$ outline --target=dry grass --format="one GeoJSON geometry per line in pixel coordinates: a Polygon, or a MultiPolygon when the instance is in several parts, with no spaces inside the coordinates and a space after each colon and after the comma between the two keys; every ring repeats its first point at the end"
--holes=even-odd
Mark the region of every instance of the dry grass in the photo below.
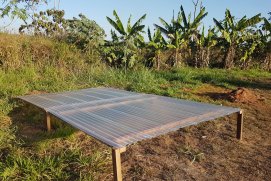
{"type": "Polygon", "coordinates": [[[64,41],[46,37],[37,37],[25,35],[10,34],[6,33],[0,32],[0,63],[2,64],[2,68],[7,69],[17,69],[21,68],[25,66],[30,66],[34,64],[37,68],[41,69],[48,65],[56,67],[65,71],[77,71],[86,68],[86,62],[90,57],[84,54],[78,49],[74,46],[66,43],[64,41]]]}

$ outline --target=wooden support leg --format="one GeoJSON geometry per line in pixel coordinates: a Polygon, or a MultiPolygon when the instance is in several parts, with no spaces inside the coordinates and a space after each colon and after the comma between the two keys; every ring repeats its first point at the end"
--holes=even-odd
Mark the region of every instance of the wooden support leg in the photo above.
{"type": "Polygon", "coordinates": [[[243,111],[242,110],[238,113],[237,118],[237,139],[242,140],[242,136],[243,124],[243,111]]]}
{"type": "Polygon", "coordinates": [[[120,154],[121,153],[125,151],[126,151],[126,147],[118,149],[113,147],[112,149],[112,153],[113,169],[114,181],[122,181],[121,163],[121,159],[120,154]]]}
{"type": "Polygon", "coordinates": [[[45,110],[45,114],[44,123],[45,131],[46,129],[49,133],[51,130],[50,115],[48,111],[45,110]]]}

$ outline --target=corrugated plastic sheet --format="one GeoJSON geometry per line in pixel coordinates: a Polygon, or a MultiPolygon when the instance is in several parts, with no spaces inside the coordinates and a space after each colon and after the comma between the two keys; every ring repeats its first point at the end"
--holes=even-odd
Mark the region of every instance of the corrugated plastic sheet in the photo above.
{"type": "Polygon", "coordinates": [[[19,98],[48,111],[52,114],[77,128],[111,146],[118,148],[124,147],[129,144],[148,138],[150,138],[191,125],[210,120],[233,113],[240,111],[240,109],[203,103],[167,97],[137,93],[108,88],[100,87],[73,91],[35,95],[20,96],[19,98]]]}

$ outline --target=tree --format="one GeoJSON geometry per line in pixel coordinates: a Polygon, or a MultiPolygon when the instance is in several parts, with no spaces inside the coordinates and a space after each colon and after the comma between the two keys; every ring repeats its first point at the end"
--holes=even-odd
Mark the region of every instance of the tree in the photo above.
{"type": "Polygon", "coordinates": [[[49,10],[49,9],[43,12],[41,10],[39,14],[34,13],[34,18],[31,24],[25,25],[21,25],[20,29],[19,27],[19,32],[21,33],[24,31],[33,32],[37,37],[37,35],[50,36],[63,35],[67,29],[68,25],[68,20],[64,19],[64,16],[65,14],[64,10],[60,11],[52,9],[53,10],[49,10]]]}
{"type": "Polygon", "coordinates": [[[233,17],[228,9],[227,10],[226,8],[224,24],[223,22],[219,22],[214,18],[213,17],[214,22],[218,28],[221,33],[221,38],[226,49],[226,54],[223,61],[225,70],[226,69],[228,69],[232,68],[234,59],[236,52],[235,53],[236,46],[237,46],[241,43],[247,40],[252,39],[257,37],[257,35],[247,35],[243,34],[244,30],[249,27],[254,25],[260,22],[264,18],[260,18],[261,13],[247,20],[245,15],[241,20],[239,20],[236,24],[234,21],[234,17],[233,17]]]}
{"type": "MultiPolygon", "coordinates": [[[[269,31],[269,34],[266,35],[269,37],[271,37],[271,22],[270,24],[266,18],[264,18],[264,20],[265,26],[267,31],[269,31]]],[[[270,14],[271,14],[271,13],[270,12],[270,14]]]]}
{"type": "Polygon", "coordinates": [[[154,24],[155,27],[161,31],[161,33],[162,33],[167,36],[170,40],[171,45],[173,45],[173,47],[175,50],[175,59],[173,63],[173,66],[177,65],[178,59],[178,52],[180,43],[179,40],[179,35],[181,35],[182,27],[183,26],[177,26],[180,25],[182,22],[182,17],[179,11],[177,18],[178,19],[174,20],[174,10],[173,12],[173,17],[171,23],[172,24],[168,24],[165,20],[160,17],[159,18],[160,22],[165,26],[163,27],[162,27],[156,24],[154,24]],[[173,23],[174,22],[176,23],[173,23]]]}
{"type": "Polygon", "coordinates": [[[262,51],[261,52],[261,56],[263,56],[262,67],[265,69],[270,71],[271,69],[271,40],[270,42],[271,36],[271,23],[269,23],[267,19],[264,18],[265,29],[263,33],[261,30],[259,30],[260,34],[261,41],[260,42],[260,46],[262,51]]]}
{"type": "Polygon", "coordinates": [[[73,17],[73,20],[67,20],[70,22],[68,23],[69,29],[69,35],[67,39],[67,41],[71,42],[75,44],[81,44],[78,46],[80,46],[86,51],[90,50],[91,45],[96,47],[96,48],[100,45],[104,45],[104,43],[105,31],[94,21],[87,19],[84,15],[80,14],[79,15],[80,19],[73,17]]]}
{"type": "Polygon", "coordinates": [[[166,47],[171,47],[171,49],[173,45],[168,45],[168,44],[164,39],[161,34],[160,29],[157,29],[157,30],[154,34],[152,39],[151,34],[149,27],[148,30],[148,35],[149,41],[148,46],[150,46],[154,48],[155,56],[153,59],[154,62],[155,60],[155,64],[158,71],[160,68],[160,56],[161,50],[162,50],[166,47]]]}
{"type": "Polygon", "coordinates": [[[105,58],[109,63],[110,65],[115,67],[118,66],[118,63],[121,58],[124,57],[123,48],[121,44],[121,41],[117,35],[116,32],[111,29],[111,35],[112,41],[105,40],[105,45],[103,49],[102,48],[102,53],[104,53],[105,57],[105,58]]]}
{"type": "Polygon", "coordinates": [[[92,64],[98,64],[102,58],[100,54],[101,53],[100,48],[100,46],[103,46],[105,42],[104,43],[105,32],[95,21],[91,20],[90,20],[83,15],[79,14],[80,19],[73,17],[73,19],[72,20],[68,20],[68,27],[69,25],[67,32],[68,37],[67,37],[66,41],[72,43],[81,49],[85,53],[86,57],[86,62],[88,62],[92,64]]]}
{"type": "MultiPolygon", "coordinates": [[[[123,53],[124,52],[123,62],[125,63],[125,73],[127,69],[127,63],[129,54],[133,53],[132,48],[136,48],[136,46],[134,44],[134,39],[141,37],[142,40],[144,38],[139,34],[141,33],[145,33],[143,30],[145,26],[146,25],[141,25],[142,21],[146,18],[146,14],[144,14],[132,27],[131,24],[131,14],[130,17],[129,17],[127,26],[126,31],[120,19],[115,10],[113,11],[113,15],[114,15],[116,20],[114,22],[111,18],[107,17],[106,17],[109,23],[121,34],[120,39],[123,41],[120,43],[124,45],[123,53]]],[[[129,62],[130,67],[133,66],[135,58],[135,57],[131,55],[129,62]]]]}
{"type": "Polygon", "coordinates": [[[191,48],[196,46],[195,43],[196,42],[198,41],[198,37],[199,31],[196,29],[203,23],[201,22],[208,14],[208,12],[205,12],[205,8],[202,8],[199,13],[196,17],[193,22],[190,22],[191,18],[191,12],[189,15],[187,20],[183,7],[181,5],[181,13],[183,20],[183,32],[182,36],[184,43],[184,47],[190,46],[189,51],[190,55],[191,53],[191,48]],[[195,41],[192,41],[192,37],[193,39],[195,41]]]}
{"type": "Polygon", "coordinates": [[[189,43],[191,42],[191,38],[192,36],[196,38],[197,33],[196,30],[201,24],[201,20],[205,17],[206,17],[208,13],[205,13],[205,8],[203,8],[192,23],[190,22],[191,16],[191,12],[187,20],[183,7],[182,6],[180,7],[181,11],[182,12],[179,12],[176,20],[174,20],[174,15],[173,13],[173,18],[170,25],[164,20],[160,17],[159,18],[161,22],[164,26],[165,28],[162,27],[156,24],[154,24],[155,27],[159,29],[163,34],[167,35],[167,37],[171,39],[171,44],[174,45],[175,49],[175,61],[174,65],[181,64],[181,61],[179,61],[178,56],[179,49],[186,48],[189,43]]]}
{"type": "Polygon", "coordinates": [[[240,60],[241,62],[241,68],[244,70],[248,69],[252,61],[252,57],[255,50],[257,46],[261,44],[263,39],[259,35],[259,31],[244,30],[244,34],[247,35],[256,35],[256,37],[252,39],[247,40],[243,43],[239,45],[239,49],[241,50],[241,53],[243,53],[243,58],[242,56],[240,60]]]}
{"type": "Polygon", "coordinates": [[[205,38],[204,31],[204,25],[203,28],[202,33],[203,34],[199,35],[197,43],[198,47],[198,48],[195,59],[196,59],[195,63],[195,67],[198,67],[198,63],[200,67],[207,67],[209,66],[210,54],[210,48],[216,45],[217,43],[217,31],[215,31],[216,27],[213,28],[209,27],[208,34],[205,38]]]}
{"type": "Polygon", "coordinates": [[[4,18],[5,16],[9,16],[11,13],[11,17],[12,21],[15,17],[22,19],[26,24],[26,20],[29,16],[32,18],[33,18],[28,11],[30,10],[34,11],[33,12],[34,15],[35,6],[39,5],[41,2],[45,2],[47,5],[48,1],[46,0],[3,0],[3,4],[5,3],[7,4],[3,7],[5,8],[0,8],[0,18],[4,18]],[[21,3],[22,4],[24,4],[24,8],[20,8],[17,6],[21,3]]]}

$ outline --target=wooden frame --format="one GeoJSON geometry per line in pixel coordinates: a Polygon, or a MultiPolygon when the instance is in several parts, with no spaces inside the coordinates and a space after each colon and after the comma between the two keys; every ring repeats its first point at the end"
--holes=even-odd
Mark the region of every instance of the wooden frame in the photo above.
{"type": "Polygon", "coordinates": [[[237,113],[237,133],[236,138],[240,140],[242,140],[242,136],[243,126],[243,112],[241,109],[241,111],[237,113]]]}
{"type": "Polygon", "coordinates": [[[51,130],[50,115],[50,113],[46,110],[44,110],[44,127],[46,131],[50,132],[51,130]]]}
{"type": "Polygon", "coordinates": [[[122,177],[121,164],[121,155],[120,155],[121,153],[126,151],[126,147],[125,147],[118,149],[114,147],[112,149],[112,157],[113,171],[114,181],[122,181],[122,177]]]}

